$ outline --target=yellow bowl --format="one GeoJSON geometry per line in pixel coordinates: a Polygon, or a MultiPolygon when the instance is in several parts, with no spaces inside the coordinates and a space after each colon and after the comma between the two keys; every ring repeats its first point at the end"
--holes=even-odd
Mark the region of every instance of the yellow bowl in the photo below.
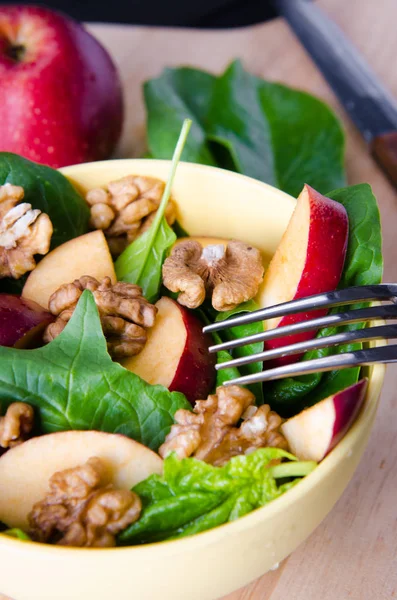
{"type": "MultiPolygon", "coordinates": [[[[24,542],[0,535],[0,592],[16,600],[108,600],[113,597],[119,600],[155,600],[202,600],[218,598],[245,584],[264,573],[290,554],[311,533],[330,511],[348,484],[362,456],[374,420],[385,369],[379,365],[369,370],[370,379],[365,406],[350,431],[314,472],[280,498],[236,521],[188,538],[139,547],[107,549],[71,549],[24,542]]],[[[211,167],[182,163],[178,167],[173,193],[178,205],[178,220],[190,234],[242,239],[260,248],[266,257],[270,257],[275,250],[294,208],[295,200],[270,186],[240,175],[211,167]]],[[[83,191],[131,173],[155,176],[166,180],[169,168],[169,161],[131,159],[87,164],[65,168],[61,171],[83,191]]]]}

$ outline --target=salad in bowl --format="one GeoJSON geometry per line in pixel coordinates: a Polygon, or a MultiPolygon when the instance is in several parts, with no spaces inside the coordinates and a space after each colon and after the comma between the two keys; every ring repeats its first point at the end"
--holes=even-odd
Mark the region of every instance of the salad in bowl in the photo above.
{"type": "MultiPolygon", "coordinates": [[[[0,557],[7,555],[4,592],[17,595],[20,588],[14,577],[16,556],[21,556],[32,573],[42,572],[41,557],[52,557],[52,584],[41,584],[42,598],[54,596],[54,580],[65,564],[83,565],[87,578],[96,570],[96,597],[107,597],[104,583],[108,567],[125,582],[125,599],[136,589],[140,598],[153,598],[167,581],[169,597],[187,597],[176,591],[181,565],[188,571],[193,597],[214,597],[248,581],[288,554],[325,516],[346,486],[365,447],[383,377],[383,367],[355,368],[248,386],[224,386],[225,381],[266,368],[260,363],[216,371],[214,365],[232,358],[227,352],[209,353],[213,343],[261,332],[263,322],[226,329],[214,337],[202,332],[207,323],[307,295],[354,285],[380,283],[382,269],[379,212],[369,186],[362,184],[323,195],[306,185],[297,200],[265,184],[216,168],[178,162],[189,125],[184,126],[172,162],[147,159],[112,161],[66,168],[58,172],[7,153],[8,176],[0,189],[0,523],[0,557]],[[227,584],[208,581],[198,591],[199,573],[192,574],[194,556],[206,561],[209,571],[229,560],[238,546],[251,560],[249,569],[236,567],[227,584]],[[161,563],[157,577],[152,581],[145,566],[151,557],[161,563]],[[133,583],[125,581],[133,568],[133,583]]],[[[233,356],[259,353],[264,345],[257,343],[235,349],[233,356]]],[[[317,349],[301,360],[347,349],[317,349]]],[[[285,318],[268,322],[270,329],[291,322],[285,318]]],[[[309,338],[305,334],[280,341],[284,344],[309,338]]],[[[65,582],[64,598],[69,597],[74,583],[65,582]]],[[[293,315],[295,322],[309,318],[307,314],[293,315]]],[[[316,335],[330,335],[332,331],[322,329],[316,335]]]]}

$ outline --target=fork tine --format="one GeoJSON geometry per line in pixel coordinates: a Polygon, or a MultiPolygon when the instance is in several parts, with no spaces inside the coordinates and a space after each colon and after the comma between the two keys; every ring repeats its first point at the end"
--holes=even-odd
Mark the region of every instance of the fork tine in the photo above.
{"type": "MultiPolygon", "coordinates": [[[[338,326],[361,321],[365,322],[380,319],[397,319],[397,304],[390,304],[351,310],[343,313],[333,314],[273,329],[249,336],[238,338],[208,347],[210,352],[217,352],[223,350],[228,350],[250,344],[269,340],[281,337],[286,337],[292,334],[301,333],[327,326],[338,326]]],[[[227,319],[224,323],[228,323],[227,319]]]]}
{"type": "Polygon", "coordinates": [[[354,366],[364,366],[379,363],[388,363],[397,362],[397,344],[378,347],[360,350],[342,354],[338,354],[323,358],[300,362],[270,369],[224,382],[224,386],[237,385],[244,385],[295,376],[338,369],[348,368],[354,366]]]}
{"type": "Polygon", "coordinates": [[[329,308],[335,306],[346,304],[353,304],[359,302],[370,302],[384,300],[394,300],[397,296],[397,284],[381,284],[370,286],[357,286],[331,292],[328,292],[283,303],[256,311],[231,318],[205,326],[202,331],[207,332],[219,331],[233,326],[252,323],[263,320],[314,310],[321,308],[329,308]]]}
{"type": "Polygon", "coordinates": [[[397,325],[383,325],[381,326],[345,332],[329,336],[317,338],[307,341],[296,343],[280,348],[271,349],[260,353],[242,357],[216,364],[215,369],[220,370],[232,367],[238,367],[256,362],[262,362],[281,357],[300,353],[312,350],[354,342],[363,342],[372,340],[397,338],[397,325]]]}

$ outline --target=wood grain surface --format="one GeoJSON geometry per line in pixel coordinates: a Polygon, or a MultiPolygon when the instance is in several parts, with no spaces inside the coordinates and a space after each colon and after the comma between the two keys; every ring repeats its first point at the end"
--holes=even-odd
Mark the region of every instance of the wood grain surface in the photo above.
{"type": "MultiPolygon", "coordinates": [[[[397,598],[397,369],[392,366],[388,370],[377,419],[365,455],[350,485],[332,512],[310,538],[276,569],[246,587],[227,596],[223,600],[380,600],[397,598]]],[[[125,92],[127,115],[123,138],[118,152],[118,156],[140,156],[144,147],[145,120],[141,85],[144,80],[159,74],[164,67],[187,64],[219,72],[235,57],[240,57],[250,71],[267,79],[280,81],[308,91],[322,98],[332,105],[344,122],[347,135],[347,164],[349,183],[370,182],[379,200],[383,225],[385,268],[384,282],[397,282],[397,195],[372,160],[362,139],[347,119],[332,92],[284,22],[278,20],[244,29],[224,31],[205,31],[91,24],[90,29],[108,48],[121,71],[125,92]]],[[[397,37],[396,32],[397,0],[319,0],[319,4],[335,20],[354,42],[379,76],[397,97],[397,37]]]]}

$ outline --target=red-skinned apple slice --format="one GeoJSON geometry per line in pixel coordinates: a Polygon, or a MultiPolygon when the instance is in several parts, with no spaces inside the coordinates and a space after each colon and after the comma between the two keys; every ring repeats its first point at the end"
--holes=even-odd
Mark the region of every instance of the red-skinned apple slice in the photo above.
{"type": "Polygon", "coordinates": [[[135,373],[151,384],[160,384],[166,387],[171,391],[181,391],[191,403],[198,399],[206,398],[215,383],[215,368],[216,356],[209,353],[208,349],[213,340],[202,332],[202,323],[187,309],[168,297],[162,297],[156,304],[158,311],[154,327],[149,330],[147,342],[141,353],[136,356],[122,360],[123,366],[135,373]]]}
{"type": "Polygon", "coordinates": [[[40,343],[42,334],[45,328],[54,318],[51,314],[35,302],[10,294],[0,294],[0,345],[5,346],[15,346],[19,348],[28,348],[40,343]]]}
{"type": "MultiPolygon", "coordinates": [[[[266,307],[319,293],[336,289],[342,273],[346,253],[348,237],[348,218],[345,208],[339,203],[321,195],[306,184],[298,199],[296,207],[287,228],[267,270],[258,297],[258,302],[261,307],[266,307]]],[[[305,321],[326,314],[327,310],[307,312],[265,321],[266,330],[305,321]]],[[[265,345],[266,349],[277,348],[293,343],[310,339],[317,333],[312,331],[268,341],[265,345]]],[[[274,360],[273,366],[294,362],[299,358],[295,355],[274,360]]]]}
{"type": "Polygon", "coordinates": [[[355,384],[321,401],[288,420],[282,425],[281,430],[287,441],[292,453],[302,460],[310,460],[321,461],[343,437],[349,429],[356,418],[364,400],[368,380],[364,378],[355,384]]]}
{"type": "Polygon", "coordinates": [[[50,297],[61,285],[72,282],[83,276],[88,275],[100,280],[107,276],[111,279],[112,283],[116,283],[116,276],[113,261],[103,231],[97,230],[75,238],[57,247],[44,257],[29,276],[22,291],[23,297],[34,301],[44,307],[48,307],[48,301],[50,297]]]}
{"type": "Polygon", "coordinates": [[[98,457],[104,461],[107,481],[119,489],[130,489],[153,473],[162,474],[162,459],[155,453],[146,447],[122,435],[93,431],[65,431],[36,437],[7,451],[0,459],[0,480],[1,484],[0,505],[0,521],[11,527],[19,527],[26,530],[28,526],[27,516],[35,503],[44,498],[48,490],[49,479],[56,472],[82,465],[91,457],[98,457]]]}

